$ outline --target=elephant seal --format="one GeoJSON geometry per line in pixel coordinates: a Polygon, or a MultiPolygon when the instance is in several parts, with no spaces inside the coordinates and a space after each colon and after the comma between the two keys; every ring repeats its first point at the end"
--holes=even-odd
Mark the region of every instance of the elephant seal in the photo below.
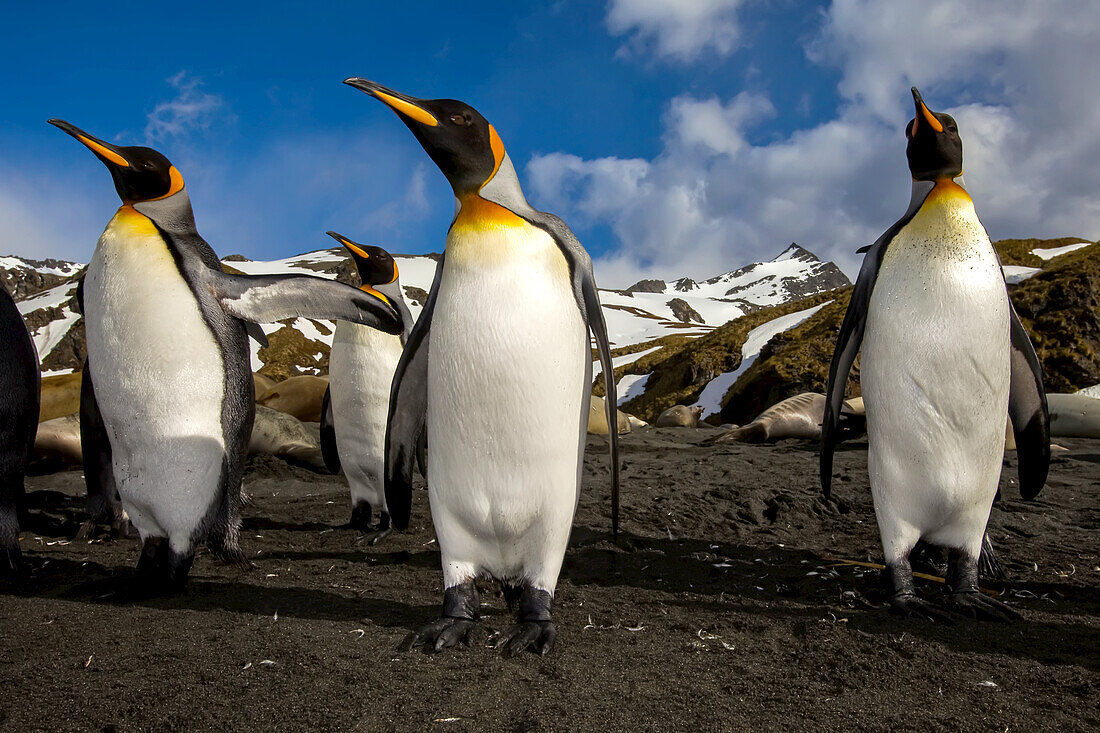
{"type": "Polygon", "coordinates": [[[43,377],[41,381],[41,402],[38,420],[41,423],[78,412],[80,405],[81,382],[82,378],[81,371],[68,374],[56,375],[43,377]]]}
{"type": "MultiPolygon", "coordinates": [[[[605,402],[603,398],[591,395],[587,430],[588,434],[607,436],[609,431],[605,408],[605,402]]],[[[626,434],[631,432],[632,423],[625,413],[618,411],[617,424],[619,434],[626,434]]]]}
{"type": "Polygon", "coordinates": [[[279,382],[272,378],[262,374],[254,372],[252,376],[254,385],[254,397],[257,399],[276,386],[279,382]]]}
{"type": "Polygon", "coordinates": [[[81,441],[79,417],[76,413],[43,421],[39,424],[33,450],[33,459],[36,472],[42,471],[42,466],[60,467],[54,470],[61,470],[82,465],[81,441]]]}
{"type": "Polygon", "coordinates": [[[656,427],[698,427],[699,422],[703,412],[703,407],[698,405],[690,407],[682,405],[677,405],[667,409],[661,413],[655,422],[656,427]]]}
{"type": "Polygon", "coordinates": [[[1096,438],[1100,438],[1100,400],[1083,394],[1052,393],[1047,395],[1050,418],[1050,433],[1052,437],[1096,438]]]}
{"type": "MultiPolygon", "coordinates": [[[[249,455],[273,455],[293,464],[319,472],[327,473],[321,453],[319,441],[303,423],[290,415],[258,404],[248,448],[249,455]]],[[[82,465],[81,439],[79,417],[73,414],[40,423],[34,446],[34,469],[36,473],[45,473],[82,465]]]]}
{"type": "Polygon", "coordinates": [[[320,443],[300,421],[292,415],[257,404],[255,419],[248,447],[249,455],[271,454],[288,462],[317,472],[328,473],[321,452],[320,443]]]}
{"type": "MultiPolygon", "coordinates": [[[[826,395],[811,392],[798,394],[772,405],[745,426],[735,427],[705,442],[711,444],[726,442],[738,442],[757,443],[792,438],[820,440],[826,395]]],[[[865,424],[861,398],[845,401],[840,423],[841,429],[847,433],[846,438],[863,431],[865,424]]]]}
{"type": "Polygon", "coordinates": [[[265,406],[293,416],[304,422],[321,422],[322,405],[325,392],[328,387],[328,378],[307,375],[299,375],[279,382],[256,399],[257,404],[265,406]]]}

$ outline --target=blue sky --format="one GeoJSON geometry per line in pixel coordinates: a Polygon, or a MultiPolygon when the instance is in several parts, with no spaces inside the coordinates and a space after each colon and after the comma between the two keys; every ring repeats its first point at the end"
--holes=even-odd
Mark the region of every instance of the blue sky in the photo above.
{"type": "Polygon", "coordinates": [[[0,40],[5,106],[0,135],[0,252],[85,260],[118,202],[106,171],[87,151],[44,121],[59,116],[109,141],[156,146],[178,165],[187,180],[200,231],[219,253],[269,259],[327,246],[327,228],[406,254],[440,250],[454,205],[448,186],[408,132],[384,106],[339,82],[348,75],[364,76],[417,96],[462,98],[484,113],[501,133],[533,204],[564,216],[592,252],[600,279],[618,287],[641,275],[702,277],[776,254],[793,240],[855,272],[855,249],[878,236],[906,206],[908,182],[901,129],[910,114],[908,86],[917,82],[933,108],[957,114],[967,151],[967,182],[992,236],[1099,236],[1100,146],[1094,140],[1100,113],[1088,68],[1097,68],[1098,14],[1084,1],[901,4],[860,0],[754,2],[750,0],[564,0],[541,3],[348,3],[320,9],[292,3],[153,5],[22,4],[8,9],[0,40]]]}

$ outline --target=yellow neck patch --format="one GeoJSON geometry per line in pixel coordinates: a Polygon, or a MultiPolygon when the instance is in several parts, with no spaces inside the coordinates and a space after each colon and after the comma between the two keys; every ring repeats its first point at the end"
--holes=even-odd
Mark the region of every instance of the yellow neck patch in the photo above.
{"type": "Polygon", "coordinates": [[[937,180],[934,187],[925,200],[925,205],[932,204],[940,205],[955,201],[963,201],[972,203],[972,199],[969,196],[966,190],[949,178],[942,178],[937,180]]]}
{"type": "Polygon", "coordinates": [[[487,200],[476,194],[464,195],[460,200],[460,209],[451,227],[452,231],[461,230],[489,231],[517,227],[522,227],[527,224],[523,219],[505,207],[487,200]]]}
{"type": "Polygon", "coordinates": [[[131,205],[127,204],[120,207],[108,225],[108,229],[117,229],[126,236],[133,237],[160,236],[158,231],[150,219],[137,211],[131,205]]]}

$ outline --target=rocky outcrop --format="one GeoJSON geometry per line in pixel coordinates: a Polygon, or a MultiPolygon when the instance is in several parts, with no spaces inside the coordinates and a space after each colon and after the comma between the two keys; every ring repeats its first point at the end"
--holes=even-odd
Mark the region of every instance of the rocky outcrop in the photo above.
{"type": "Polygon", "coordinates": [[[627,294],[632,294],[637,292],[654,293],[664,293],[667,287],[665,281],[657,279],[645,279],[637,282],[630,286],[623,292],[627,294]]]}
{"type": "Polygon", "coordinates": [[[703,323],[705,322],[701,315],[684,300],[679,298],[674,298],[667,303],[675,317],[680,321],[684,323],[703,323]]]}

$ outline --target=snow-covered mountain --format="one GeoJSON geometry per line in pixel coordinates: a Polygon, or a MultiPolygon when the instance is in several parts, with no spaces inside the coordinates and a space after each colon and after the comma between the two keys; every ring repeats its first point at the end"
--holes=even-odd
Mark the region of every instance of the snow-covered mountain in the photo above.
{"type": "Polygon", "coordinates": [[[601,290],[601,300],[613,349],[648,341],[671,334],[698,336],[732,319],[753,311],[806,297],[851,284],[847,277],[831,262],[823,262],[810,252],[793,243],[773,260],[751,264],[736,270],[700,281],[682,277],[669,282],[662,280],[642,280],[624,290],[601,290]]]}
{"type": "Polygon", "coordinates": [[[14,256],[2,256],[0,260],[0,280],[13,296],[32,336],[45,374],[69,373],[83,362],[85,355],[81,318],[76,303],[76,291],[79,277],[84,268],[84,264],[50,259],[36,260],[14,256]]]}
{"type": "MultiPolygon", "coordinates": [[[[833,263],[823,261],[794,243],[770,261],[754,263],[701,281],[683,277],[666,280],[643,280],[623,290],[601,289],[601,298],[613,349],[636,349],[615,358],[616,367],[627,364],[661,348],[659,344],[644,345],[671,334],[696,338],[739,316],[848,285],[849,281],[833,263]]],[[[82,321],[75,301],[76,286],[83,264],[53,260],[37,261],[16,256],[0,257],[0,279],[13,292],[39,350],[45,374],[57,374],[79,369],[85,355],[82,321]]],[[[265,350],[252,342],[252,368],[278,379],[297,374],[327,374],[328,354],[334,331],[333,322],[300,318],[263,326],[271,344],[265,350]]],[[[223,259],[225,268],[249,274],[305,273],[358,285],[358,276],[342,248],[328,248],[278,260],[256,261],[234,254],[223,259]]],[[[395,255],[412,314],[419,316],[434,275],[438,255],[395,255]]],[[[1045,259],[1064,254],[1060,250],[1036,250],[1035,254],[1045,259]]],[[[643,384],[622,385],[619,393],[642,388],[643,384]]]]}
{"type": "MultiPolygon", "coordinates": [[[[613,348],[629,347],[672,334],[696,337],[744,313],[850,284],[847,279],[831,262],[823,262],[803,248],[793,244],[771,261],[753,264],[698,282],[685,277],[671,281],[645,280],[623,290],[602,289],[601,296],[613,348]]],[[[78,368],[85,355],[81,319],[75,301],[76,279],[84,266],[77,263],[0,257],[0,272],[18,300],[42,359],[45,374],[65,373],[78,368]]],[[[271,344],[265,350],[252,342],[252,368],[279,379],[298,374],[325,374],[334,330],[333,322],[300,318],[263,326],[271,344]]],[[[343,248],[330,248],[272,261],[254,261],[235,254],[223,259],[225,268],[249,274],[302,273],[331,278],[358,286],[358,278],[343,248]]],[[[402,283],[412,313],[418,317],[435,273],[438,255],[396,256],[402,283]]],[[[616,359],[617,363],[641,357],[647,350],[616,359]]]]}

